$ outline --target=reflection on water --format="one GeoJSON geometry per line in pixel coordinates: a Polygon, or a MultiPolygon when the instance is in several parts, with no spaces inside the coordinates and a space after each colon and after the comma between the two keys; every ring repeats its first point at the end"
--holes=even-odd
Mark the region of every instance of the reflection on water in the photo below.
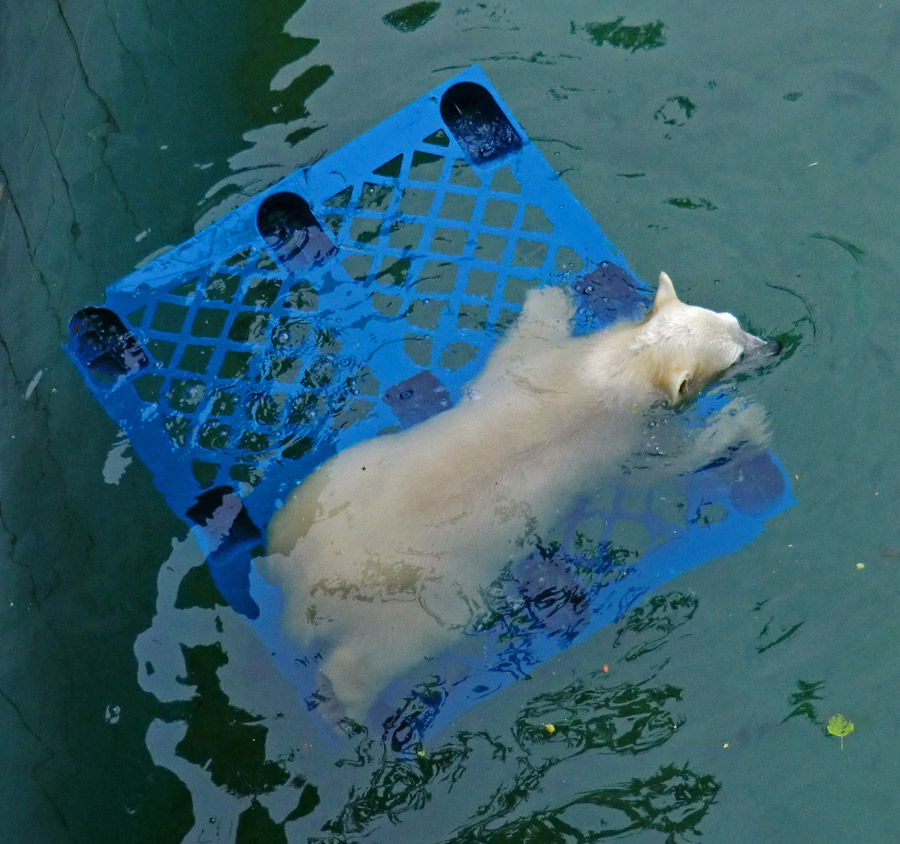
{"type": "Polygon", "coordinates": [[[491,817],[466,827],[450,840],[455,844],[515,844],[519,842],[538,841],[552,844],[573,841],[589,843],[612,838],[629,836],[637,832],[655,832],[663,834],[668,844],[680,841],[685,833],[697,834],[697,826],[713,802],[720,786],[713,776],[695,774],[688,766],[666,765],[650,776],[582,793],[577,798],[495,827],[496,817],[491,817]]]}
{"type": "Polygon", "coordinates": [[[548,755],[553,763],[589,750],[601,750],[618,753],[638,753],[662,744],[682,721],[670,709],[672,703],[681,699],[681,690],[672,686],[628,683],[610,687],[609,681],[600,684],[603,674],[596,672],[586,680],[580,679],[557,691],[545,693],[532,699],[516,722],[514,730],[518,743],[533,754],[548,755]]]}
{"type": "MultiPolygon", "coordinates": [[[[190,790],[195,824],[185,840],[199,842],[214,834],[234,837],[235,842],[307,840],[310,836],[321,842],[358,841],[390,831],[394,840],[420,840],[419,816],[450,812],[446,828],[435,827],[434,839],[449,842],[593,841],[646,831],[659,833],[672,843],[696,832],[720,788],[716,778],[674,760],[624,779],[625,760],[662,747],[686,725],[681,689],[660,677],[667,640],[689,624],[697,607],[696,597],[677,591],[660,594],[627,614],[617,626],[610,652],[618,656],[592,672],[560,684],[545,673],[540,692],[523,699],[507,729],[454,727],[429,742],[398,751],[367,729],[346,725],[337,739],[301,704],[293,688],[280,678],[246,620],[222,606],[201,556],[190,541],[175,544],[172,555],[159,572],[157,612],[152,625],[135,643],[140,684],[160,702],[147,738],[155,763],[173,771],[190,790]],[[599,760],[615,754],[624,762],[613,769],[599,760]]],[[[504,707],[502,692],[493,699],[504,707]]]]}
{"type": "Polygon", "coordinates": [[[303,3],[295,0],[274,0],[263,7],[251,6],[245,13],[246,20],[245,41],[229,82],[236,102],[240,104],[240,140],[233,146],[225,168],[218,164],[214,172],[222,174],[218,181],[207,189],[195,228],[199,230],[220,218],[224,213],[285,175],[300,163],[291,152],[294,147],[323,128],[323,124],[311,115],[308,101],[333,77],[334,69],[329,63],[316,60],[315,51],[321,41],[291,24],[303,3]]]}
{"type": "Polygon", "coordinates": [[[398,8],[384,15],[383,20],[386,24],[402,32],[411,32],[420,28],[430,21],[437,13],[440,7],[440,3],[433,0],[420,0],[402,8],[398,8]]]}
{"type": "Polygon", "coordinates": [[[695,596],[678,592],[670,592],[652,596],[641,604],[630,611],[619,626],[613,647],[618,647],[624,645],[628,648],[623,658],[627,661],[635,660],[662,646],[675,629],[690,621],[697,608],[697,600],[695,596]]]}
{"type": "Polygon", "coordinates": [[[183,704],[171,706],[166,716],[175,721],[183,721],[187,727],[185,735],[175,748],[178,756],[207,770],[214,784],[237,796],[253,795],[270,792],[287,781],[288,773],[276,763],[265,759],[265,742],[266,728],[260,723],[261,719],[231,705],[220,684],[216,671],[228,662],[220,643],[210,645],[182,646],[186,674],[177,681],[194,688],[193,698],[183,704]]]}
{"type": "MultiPolygon", "coordinates": [[[[659,20],[641,25],[629,25],[624,23],[625,17],[620,17],[612,21],[588,23],[584,25],[583,29],[591,41],[598,46],[606,44],[615,47],[628,50],[633,53],[639,50],[651,50],[664,46],[666,42],[665,34],[666,28],[665,24],[659,20]]],[[[573,22],[572,33],[579,30],[573,22]]]]}

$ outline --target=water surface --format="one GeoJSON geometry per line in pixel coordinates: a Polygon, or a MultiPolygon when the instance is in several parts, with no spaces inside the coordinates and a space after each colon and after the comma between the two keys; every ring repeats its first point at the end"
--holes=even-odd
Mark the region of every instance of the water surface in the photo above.
{"type": "Polygon", "coordinates": [[[7,3],[0,47],[4,128],[0,141],[0,365],[5,413],[0,524],[3,536],[0,695],[4,755],[0,823],[14,841],[355,841],[590,841],[619,836],[645,841],[892,841],[898,827],[897,599],[900,594],[900,463],[896,446],[898,355],[900,11],[890,2],[853,10],[831,1],[729,7],[705,2],[660,4],[636,10],[575,0],[538,9],[487,3],[424,3],[402,12],[395,3],[90,3],[7,3]],[[336,744],[324,740],[241,618],[217,602],[196,549],[60,350],[68,317],[113,281],[298,167],[331,152],[457,71],[481,63],[528,133],[644,279],[667,269],[687,300],[735,313],[758,334],[796,334],[798,352],[750,388],[770,412],[775,449],[791,474],[798,502],[748,548],[683,575],[623,619],[469,712],[412,758],[396,759],[358,735],[336,744]],[[823,725],[839,711],[856,724],[841,748],[823,725]]]}

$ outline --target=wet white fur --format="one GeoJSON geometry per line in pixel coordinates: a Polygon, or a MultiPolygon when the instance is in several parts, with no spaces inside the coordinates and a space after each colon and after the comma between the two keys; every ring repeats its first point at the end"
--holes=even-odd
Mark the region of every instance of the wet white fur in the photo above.
{"type": "MultiPolygon", "coordinates": [[[[284,631],[302,643],[314,639],[325,655],[321,670],[341,711],[361,721],[379,692],[392,680],[452,643],[469,620],[483,588],[530,542],[564,516],[575,497],[627,462],[641,434],[641,411],[660,401],[673,404],[697,391],[762,341],[743,331],[734,316],[687,305],[678,300],[669,277],[662,273],[652,313],[642,322],[621,324],[590,336],[570,335],[571,301],[560,288],[530,291],[517,323],[458,405],[406,431],[366,441],[340,453],[307,478],[273,517],[269,530],[270,556],[260,562],[261,572],[285,593],[284,631]]],[[[721,448],[722,434],[708,434],[710,448],[721,448]]]]}

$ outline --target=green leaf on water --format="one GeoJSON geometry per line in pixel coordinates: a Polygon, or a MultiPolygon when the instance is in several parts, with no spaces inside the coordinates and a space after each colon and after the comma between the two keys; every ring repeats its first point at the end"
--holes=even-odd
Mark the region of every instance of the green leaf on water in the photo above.
{"type": "Polygon", "coordinates": [[[827,724],[827,731],[832,735],[842,737],[849,735],[854,729],[854,724],[848,720],[843,714],[836,714],[830,718],[827,724]]]}
{"type": "Polygon", "coordinates": [[[843,738],[853,732],[854,728],[854,724],[850,721],[842,714],[835,714],[828,720],[826,728],[828,733],[841,739],[841,750],[843,747],[843,738]]]}

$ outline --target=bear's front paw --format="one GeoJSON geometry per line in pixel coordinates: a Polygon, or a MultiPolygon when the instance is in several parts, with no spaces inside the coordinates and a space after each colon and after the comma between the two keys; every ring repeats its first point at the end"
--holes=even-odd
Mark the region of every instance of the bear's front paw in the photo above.
{"type": "Polygon", "coordinates": [[[695,448],[698,465],[703,465],[718,460],[739,449],[747,447],[761,449],[767,445],[770,439],[769,421],[765,409],[757,403],[734,400],[709,418],[695,440],[695,448]]]}
{"type": "Polygon", "coordinates": [[[567,334],[569,330],[568,324],[574,315],[574,306],[571,298],[564,289],[558,286],[539,288],[529,290],[517,325],[518,329],[533,332],[537,329],[549,329],[554,333],[567,334]]]}

